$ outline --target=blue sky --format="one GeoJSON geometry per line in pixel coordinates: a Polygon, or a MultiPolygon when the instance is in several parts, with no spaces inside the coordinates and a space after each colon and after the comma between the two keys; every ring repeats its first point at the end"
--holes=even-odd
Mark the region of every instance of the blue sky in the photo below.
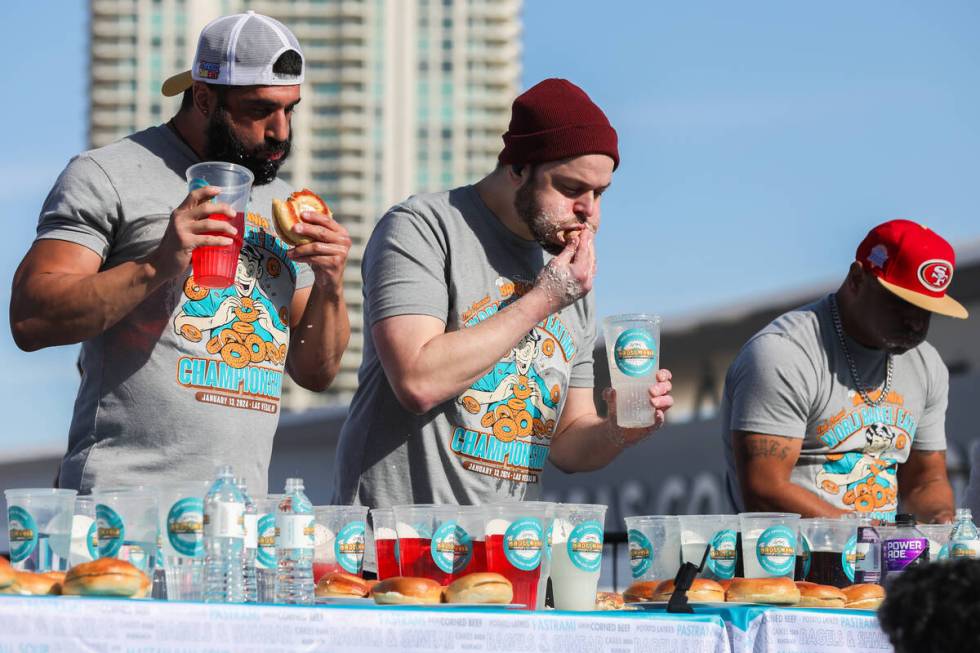
{"type": "MultiPolygon", "coordinates": [[[[758,300],[768,294],[841,278],[861,237],[875,223],[898,216],[919,219],[958,245],[980,239],[977,199],[980,182],[980,4],[966,0],[935,3],[870,0],[859,2],[597,2],[584,0],[524,0],[524,85],[554,75],[576,81],[604,108],[620,135],[622,164],[606,197],[598,243],[597,301],[600,314],[644,310],[672,317],[758,300]]],[[[0,43],[3,59],[27,62],[3,73],[8,100],[0,107],[7,148],[0,164],[0,198],[9,230],[0,259],[0,300],[8,305],[11,274],[32,240],[39,205],[68,158],[85,147],[87,2],[41,0],[4,6],[4,23],[14,26],[0,43]],[[39,48],[37,37],[41,25],[50,37],[39,48]]],[[[5,426],[0,441],[10,448],[62,445],[77,384],[74,346],[27,354],[13,346],[5,310],[0,337],[0,365],[5,426]]]]}

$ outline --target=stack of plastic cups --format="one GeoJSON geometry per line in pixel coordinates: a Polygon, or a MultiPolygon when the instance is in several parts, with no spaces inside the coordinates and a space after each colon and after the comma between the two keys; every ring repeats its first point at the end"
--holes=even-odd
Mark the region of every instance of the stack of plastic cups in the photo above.
{"type": "Polygon", "coordinates": [[[125,487],[121,488],[94,488],[92,494],[96,504],[100,557],[118,558],[129,562],[152,578],[156,565],[156,556],[158,548],[158,500],[157,491],[142,487],[125,487]]]}
{"type": "Polygon", "coordinates": [[[700,576],[715,580],[727,580],[734,577],[737,565],[737,545],[739,525],[737,515],[680,515],[682,561],[700,565],[706,549],[708,550],[708,557],[700,576]]]}
{"type": "Polygon", "coordinates": [[[280,494],[252,496],[256,505],[258,518],[257,523],[257,542],[256,565],[257,594],[259,603],[271,604],[275,602],[275,581],[277,570],[277,561],[276,550],[277,546],[275,521],[277,508],[284,495],[280,494]]]}
{"type": "Polygon", "coordinates": [[[800,519],[799,524],[799,540],[805,543],[804,551],[808,553],[808,559],[804,560],[805,574],[804,580],[823,585],[830,585],[842,588],[854,583],[858,523],[852,519],[832,519],[817,518],[813,519],[800,519]]]}
{"type": "Polygon", "coordinates": [[[71,540],[69,560],[69,566],[73,566],[99,558],[98,529],[96,518],[96,505],[91,496],[82,496],[75,499],[75,503],[71,534],[71,540]]]}
{"type": "Polygon", "coordinates": [[[6,491],[10,560],[15,569],[30,571],[63,571],[68,570],[76,490],[43,489],[12,489],[6,491]]]}
{"type": "Polygon", "coordinates": [[[375,548],[375,557],[377,576],[379,580],[383,580],[400,575],[398,552],[398,540],[393,510],[389,508],[385,509],[372,509],[370,513],[372,524],[372,530],[375,548]]]}
{"type": "Polygon", "coordinates": [[[551,566],[550,570],[555,608],[559,610],[594,611],[596,594],[601,568],[604,538],[604,521],[606,509],[605,505],[558,504],[551,537],[551,566]]]}
{"type": "Polygon", "coordinates": [[[360,576],[363,571],[363,562],[366,544],[366,519],[368,508],[361,506],[314,506],[315,521],[313,570],[315,583],[328,573],[343,572],[360,576]]]}
{"type": "Polygon", "coordinates": [[[511,582],[514,593],[513,603],[532,611],[542,604],[543,596],[539,600],[547,575],[542,569],[546,544],[546,532],[553,520],[554,504],[527,502],[515,503],[494,504],[486,506],[486,539],[488,571],[501,574],[511,582]]]}
{"type": "Polygon", "coordinates": [[[428,578],[436,581],[442,585],[447,585],[452,579],[455,556],[455,521],[458,509],[455,505],[413,504],[394,506],[393,510],[398,538],[400,575],[428,578]]]}
{"type": "Polygon", "coordinates": [[[745,578],[785,577],[793,579],[796,566],[800,515],[792,513],[739,513],[744,559],[745,578]]]}
{"type": "Polygon", "coordinates": [[[953,524],[921,524],[916,526],[929,540],[929,558],[930,562],[944,560],[949,559],[949,543],[953,524]]]}
{"type": "Polygon", "coordinates": [[[486,514],[482,506],[459,506],[457,511],[456,522],[458,526],[456,533],[453,580],[472,573],[487,572],[485,533],[486,514]]]}
{"type": "Polygon", "coordinates": [[[637,581],[674,579],[681,565],[680,521],[678,517],[667,515],[625,517],[625,522],[627,527],[629,560],[633,579],[637,581]]]}
{"type": "Polygon", "coordinates": [[[167,598],[171,600],[200,601],[203,597],[204,550],[203,537],[204,498],[211,484],[207,480],[164,484],[160,488],[159,530],[161,535],[163,563],[166,577],[167,598]]]}

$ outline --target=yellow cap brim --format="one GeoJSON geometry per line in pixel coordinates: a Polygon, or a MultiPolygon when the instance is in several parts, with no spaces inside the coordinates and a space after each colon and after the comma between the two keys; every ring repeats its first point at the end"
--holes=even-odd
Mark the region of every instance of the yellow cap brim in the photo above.
{"type": "Polygon", "coordinates": [[[879,278],[877,279],[889,291],[913,305],[931,312],[959,319],[966,319],[969,315],[964,306],[949,296],[945,296],[938,298],[915,292],[879,278]]]}
{"type": "Polygon", "coordinates": [[[193,83],[191,72],[189,70],[173,76],[164,81],[161,91],[164,96],[171,97],[182,93],[191,87],[193,83]]]}

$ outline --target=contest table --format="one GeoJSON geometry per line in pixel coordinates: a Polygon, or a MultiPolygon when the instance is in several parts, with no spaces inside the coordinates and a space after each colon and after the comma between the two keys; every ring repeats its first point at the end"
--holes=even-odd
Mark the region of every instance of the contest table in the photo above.
{"type": "Polygon", "coordinates": [[[440,653],[449,651],[550,652],[564,653],[657,651],[709,653],[892,651],[872,613],[819,610],[779,609],[751,606],[699,609],[696,615],[679,615],[658,611],[574,613],[553,611],[532,613],[495,608],[389,607],[335,605],[307,607],[264,605],[238,605],[64,597],[0,596],[0,651],[86,651],[114,653],[255,653],[271,651],[350,652],[405,651],[440,653]]]}

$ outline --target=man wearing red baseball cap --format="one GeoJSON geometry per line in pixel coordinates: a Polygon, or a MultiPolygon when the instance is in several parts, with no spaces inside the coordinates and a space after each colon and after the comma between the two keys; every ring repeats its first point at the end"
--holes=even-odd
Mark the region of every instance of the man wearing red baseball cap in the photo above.
{"type": "Polygon", "coordinates": [[[945,468],[945,419],[949,375],[937,351],[925,341],[932,313],[966,319],[966,309],[946,294],[956,266],[953,248],[935,232],[910,220],[893,220],[873,228],[861,243],[847,277],[837,292],[781,316],[750,339],[727,372],[723,404],[723,430],[728,466],[729,491],[736,510],[792,512],[811,517],[857,513],[875,519],[894,520],[898,502],[921,521],[944,522],[953,518],[953,496],[945,468]]]}
{"type": "Polygon", "coordinates": [[[479,504],[498,500],[533,499],[540,495],[540,478],[546,459],[569,471],[597,469],[660,426],[672,402],[669,370],[662,370],[648,397],[658,417],[652,429],[619,429],[614,418],[599,418],[593,400],[593,349],[596,331],[592,286],[595,269],[594,234],[599,227],[601,198],[619,162],[617,134],[600,108],[580,88],[563,79],[547,79],[516,98],[498,167],[475,185],[411,198],[389,210],[376,227],[363,257],[365,346],[359,386],[341,435],[336,464],[335,502],[377,506],[416,503],[479,504]]]}

